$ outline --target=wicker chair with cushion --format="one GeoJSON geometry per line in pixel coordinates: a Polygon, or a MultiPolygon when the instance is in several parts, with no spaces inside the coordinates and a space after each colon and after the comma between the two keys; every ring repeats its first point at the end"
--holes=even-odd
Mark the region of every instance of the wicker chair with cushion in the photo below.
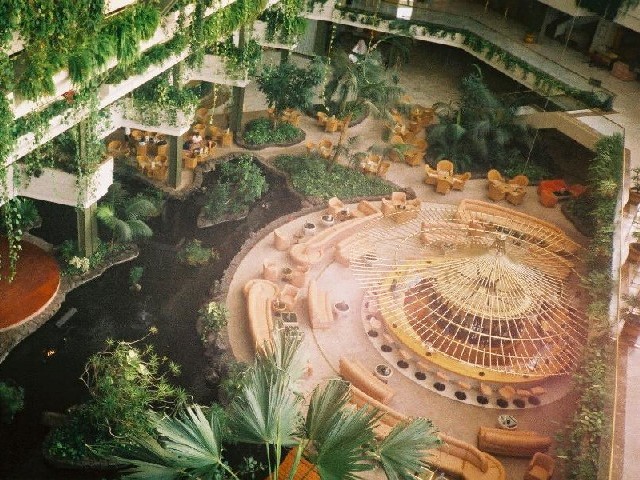
{"type": "Polygon", "coordinates": [[[320,155],[321,156],[326,159],[330,158],[333,153],[333,145],[331,141],[331,140],[325,138],[320,141],[318,145],[318,151],[320,155]]]}
{"type": "Polygon", "coordinates": [[[327,118],[324,126],[325,128],[325,132],[332,133],[337,131],[338,129],[338,121],[335,116],[332,116],[327,118]]]}
{"type": "Polygon", "coordinates": [[[555,468],[555,460],[550,456],[540,452],[536,452],[530,462],[524,476],[524,480],[549,480],[553,475],[555,468]]]}
{"type": "Polygon", "coordinates": [[[464,187],[466,183],[471,177],[471,173],[470,172],[466,172],[462,174],[453,175],[453,181],[452,188],[455,190],[463,190],[464,187]]]}
{"type": "Polygon", "coordinates": [[[495,181],[489,181],[489,185],[488,196],[491,200],[496,201],[500,201],[505,199],[507,191],[503,187],[504,184],[502,182],[494,180],[495,181]]]}
{"type": "Polygon", "coordinates": [[[316,115],[317,119],[317,124],[320,126],[324,127],[328,118],[327,114],[323,112],[319,111],[316,115]]]}
{"type": "Polygon", "coordinates": [[[514,205],[518,205],[522,204],[523,200],[526,195],[526,190],[523,189],[525,188],[520,188],[520,189],[506,193],[506,200],[510,203],[514,205]]]}
{"type": "Polygon", "coordinates": [[[517,175],[511,179],[508,183],[514,185],[521,186],[519,187],[524,187],[528,186],[529,182],[528,176],[524,175],[517,175]]]}
{"type": "Polygon", "coordinates": [[[381,161],[379,165],[376,175],[382,178],[384,178],[386,175],[390,167],[391,163],[387,161],[381,161]]]}
{"type": "Polygon", "coordinates": [[[444,159],[439,161],[436,166],[436,170],[439,172],[447,172],[450,174],[449,175],[453,176],[454,168],[454,163],[449,160],[444,159]]]}
{"type": "Polygon", "coordinates": [[[328,203],[327,212],[334,216],[334,217],[338,215],[338,213],[344,211],[346,208],[345,204],[337,197],[333,197],[328,200],[328,203]]]}
{"type": "Polygon", "coordinates": [[[436,192],[444,195],[448,193],[452,189],[453,183],[453,177],[441,177],[437,179],[436,186],[436,192]]]}
{"type": "Polygon", "coordinates": [[[492,169],[487,172],[487,178],[490,182],[494,180],[500,181],[501,182],[505,182],[504,178],[499,171],[495,169],[492,169]]]}
{"type": "Polygon", "coordinates": [[[425,184],[430,185],[435,185],[437,184],[438,176],[437,170],[432,168],[430,165],[426,164],[425,167],[425,175],[423,181],[425,184]]]}
{"type": "Polygon", "coordinates": [[[107,148],[108,153],[113,156],[117,157],[123,154],[123,145],[121,141],[117,140],[113,140],[108,143],[107,148]]]}

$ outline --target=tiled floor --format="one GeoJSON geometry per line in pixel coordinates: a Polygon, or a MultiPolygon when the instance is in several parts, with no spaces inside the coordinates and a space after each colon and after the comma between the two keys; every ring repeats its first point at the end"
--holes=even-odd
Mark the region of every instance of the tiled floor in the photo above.
{"type": "MultiPolygon", "coordinates": [[[[536,44],[523,44],[522,39],[525,31],[523,27],[491,11],[487,12],[477,3],[458,1],[446,3],[448,9],[456,14],[462,12],[513,41],[519,49],[529,49],[569,69],[584,78],[592,78],[601,81],[603,87],[615,93],[614,111],[588,120],[594,127],[606,132],[620,128],[624,130],[626,147],[631,151],[631,167],[640,166],[640,82],[624,82],[610,75],[608,71],[590,66],[586,56],[569,48],[554,40],[542,37],[536,44]]],[[[618,406],[622,420],[617,426],[616,436],[624,435],[624,439],[619,438],[618,444],[624,444],[624,453],[621,460],[623,472],[619,478],[630,480],[640,478],[640,464],[637,460],[640,450],[640,418],[637,414],[640,403],[640,389],[631,387],[637,385],[640,368],[640,348],[620,348],[620,354],[625,356],[626,374],[620,377],[618,389],[624,401],[618,406]]],[[[401,82],[416,101],[426,105],[439,101],[448,101],[457,98],[456,86],[459,80],[456,69],[449,65],[431,61],[430,55],[416,55],[400,72],[401,82]]],[[[401,185],[413,187],[420,198],[428,198],[433,196],[421,182],[421,171],[393,163],[388,178],[401,185]]],[[[256,89],[254,84],[248,88],[245,110],[261,110],[265,108],[263,97],[256,89]]],[[[550,212],[543,209],[534,200],[535,195],[529,195],[523,208],[548,220],[550,212]]],[[[564,218],[553,218],[572,236],[579,239],[579,235],[564,218]]],[[[625,216],[622,231],[626,239],[631,229],[632,216],[625,216]]],[[[458,193],[437,199],[449,203],[457,203],[464,195],[458,193]]],[[[439,405],[437,398],[431,407],[432,412],[442,408],[447,409],[446,404],[439,405]]],[[[309,137],[315,141],[324,135],[317,131],[309,137]]],[[[375,136],[367,136],[369,143],[376,143],[375,136]]],[[[429,46],[420,44],[419,49],[424,53],[429,46]]],[[[358,129],[354,129],[353,134],[362,133],[358,129]]],[[[419,399],[422,394],[415,392],[419,399]]],[[[268,155],[274,152],[263,152],[268,155]]]]}

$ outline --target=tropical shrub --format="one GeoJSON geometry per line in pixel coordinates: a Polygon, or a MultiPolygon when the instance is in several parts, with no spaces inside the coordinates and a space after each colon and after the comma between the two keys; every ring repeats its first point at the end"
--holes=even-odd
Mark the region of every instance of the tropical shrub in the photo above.
{"type": "Polygon", "coordinates": [[[304,196],[328,199],[334,196],[341,198],[351,198],[365,196],[379,196],[388,194],[393,190],[390,184],[377,177],[368,177],[357,171],[337,164],[330,170],[328,169],[329,163],[320,157],[316,156],[304,156],[282,155],[275,158],[275,166],[289,175],[293,188],[304,196]]]}
{"type": "Polygon", "coordinates": [[[251,155],[243,154],[236,158],[222,164],[220,168],[220,176],[214,184],[208,191],[206,197],[206,202],[203,208],[204,214],[211,220],[215,221],[227,214],[235,214],[246,213],[251,205],[269,189],[266,179],[260,168],[255,162],[251,155]]]}
{"type": "Polygon", "coordinates": [[[287,122],[279,122],[274,126],[270,120],[266,118],[259,118],[247,122],[244,128],[242,137],[245,143],[254,146],[269,144],[288,144],[303,138],[304,132],[299,128],[287,122]]]}
{"type": "Polygon", "coordinates": [[[200,308],[198,312],[198,319],[202,327],[201,340],[206,343],[210,334],[212,334],[217,337],[218,333],[227,325],[228,310],[225,305],[214,301],[212,301],[200,308]]]}
{"type": "Polygon", "coordinates": [[[140,194],[132,198],[119,182],[115,182],[110,186],[107,194],[99,204],[96,213],[98,219],[111,233],[111,243],[119,242],[124,243],[150,238],[153,232],[145,220],[160,214],[160,210],[154,200],[140,194]]]}
{"type": "Polygon", "coordinates": [[[240,452],[253,445],[260,446],[266,453],[269,478],[293,477],[303,458],[312,465],[321,478],[343,479],[356,478],[358,473],[380,467],[389,478],[410,478],[424,470],[423,460],[427,451],[440,443],[431,422],[423,418],[408,420],[395,426],[383,440],[377,440],[373,429],[380,415],[371,407],[353,408],[348,405],[350,384],[335,378],[315,388],[307,404],[295,386],[302,376],[305,367],[300,355],[301,334],[284,328],[276,332],[268,348],[261,350],[254,363],[244,373],[239,382],[238,391],[224,411],[218,405],[210,409],[195,405],[186,408],[175,417],[161,416],[154,412],[150,416],[156,426],[156,436],[138,437],[129,453],[116,458],[132,466],[125,471],[125,478],[149,479],[156,478],[240,478],[225,457],[225,442],[232,442],[240,452]],[[290,472],[280,471],[285,449],[295,448],[290,472]]]}
{"type": "Polygon", "coordinates": [[[208,264],[212,261],[219,259],[219,255],[218,252],[211,248],[202,247],[202,241],[194,239],[185,244],[183,248],[178,253],[177,258],[182,263],[191,266],[203,266],[208,264]]]}
{"type": "Polygon", "coordinates": [[[15,415],[24,408],[24,389],[21,387],[11,385],[5,382],[0,382],[0,420],[2,423],[9,424],[12,422],[15,415]]]}
{"type": "MultiPolygon", "coordinates": [[[[69,421],[54,431],[48,445],[49,452],[53,455],[60,455],[72,460],[93,455],[93,451],[110,452],[115,448],[125,447],[138,438],[148,435],[154,430],[146,413],[149,408],[165,413],[173,413],[186,403],[187,395],[182,389],[172,385],[168,378],[180,375],[180,367],[165,357],[158,356],[152,345],[138,345],[145,338],[131,342],[106,340],[106,349],[93,355],[88,360],[81,378],[89,391],[90,399],[70,412],[69,421]]],[[[157,332],[153,328],[150,333],[157,332]]]]}

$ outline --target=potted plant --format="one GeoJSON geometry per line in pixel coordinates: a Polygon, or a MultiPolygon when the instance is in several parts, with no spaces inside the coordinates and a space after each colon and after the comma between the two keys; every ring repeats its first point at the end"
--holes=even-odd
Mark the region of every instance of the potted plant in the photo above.
{"type": "Polygon", "coordinates": [[[640,296],[636,294],[637,295],[623,295],[622,299],[626,303],[626,307],[624,315],[624,324],[621,335],[626,338],[632,343],[635,343],[640,334],[640,296]]]}
{"type": "Polygon", "coordinates": [[[198,314],[197,321],[200,328],[201,335],[201,339],[205,344],[208,343],[215,346],[219,332],[227,325],[228,311],[225,305],[214,301],[211,301],[199,309],[198,314]]]}
{"type": "Polygon", "coordinates": [[[631,180],[632,184],[629,193],[629,203],[636,205],[640,203],[640,167],[635,167],[637,168],[632,169],[631,180]]]}

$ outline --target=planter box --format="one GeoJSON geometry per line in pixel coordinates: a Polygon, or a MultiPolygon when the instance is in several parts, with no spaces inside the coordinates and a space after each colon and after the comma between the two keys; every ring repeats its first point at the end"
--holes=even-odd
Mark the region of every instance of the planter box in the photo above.
{"type": "MultiPolygon", "coordinates": [[[[176,114],[175,123],[166,113],[166,111],[158,110],[156,119],[136,109],[136,108],[129,98],[120,103],[122,115],[121,126],[147,131],[153,131],[174,136],[180,136],[189,130],[191,125],[194,121],[195,111],[195,105],[191,108],[183,110],[177,110],[176,114]]],[[[148,108],[156,108],[153,104],[148,108]]]]}
{"type": "Polygon", "coordinates": [[[323,4],[320,2],[314,2],[312,10],[303,11],[301,15],[308,19],[317,20],[328,21],[332,21],[332,17],[335,4],[335,0],[328,0],[323,4]]]}
{"type": "Polygon", "coordinates": [[[108,14],[125,7],[133,4],[137,3],[137,0],[105,0],[104,10],[105,14],[108,14]]]}
{"type": "Polygon", "coordinates": [[[263,21],[256,20],[253,25],[252,38],[259,44],[264,47],[277,49],[290,50],[294,50],[298,44],[295,43],[297,39],[293,39],[291,43],[281,43],[276,40],[268,40],[266,32],[267,32],[267,23],[263,21]]]}
{"type": "Polygon", "coordinates": [[[245,70],[237,72],[231,72],[227,69],[224,57],[216,55],[204,55],[203,61],[201,66],[187,71],[185,76],[189,81],[194,80],[204,81],[224,85],[234,86],[244,88],[249,85],[248,72],[245,70]]]}
{"type": "MultiPolygon", "coordinates": [[[[21,196],[72,206],[79,206],[85,208],[93,204],[105,194],[113,181],[113,159],[109,158],[99,165],[95,173],[84,180],[82,189],[78,188],[76,175],[52,168],[45,168],[39,177],[34,177],[22,182],[16,193],[21,196]]],[[[20,170],[24,171],[24,166],[19,166],[20,170]]]]}

